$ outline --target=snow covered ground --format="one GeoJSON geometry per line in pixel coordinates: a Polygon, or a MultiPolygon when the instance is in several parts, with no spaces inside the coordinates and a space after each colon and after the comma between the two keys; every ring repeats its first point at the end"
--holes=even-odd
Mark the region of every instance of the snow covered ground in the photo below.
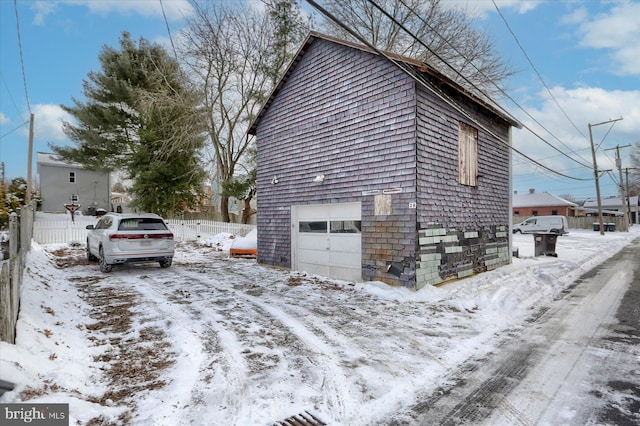
{"type": "Polygon", "coordinates": [[[605,233],[575,230],[557,239],[557,257],[535,257],[532,235],[513,236],[520,255],[511,265],[439,287],[428,287],[416,292],[376,282],[352,283],[267,267],[252,260],[228,258],[228,250],[233,240],[229,235],[211,236],[196,243],[179,243],[172,268],[165,270],[156,265],[134,265],[115,268],[111,274],[100,274],[98,265],[85,262],[83,246],[34,245],[28,256],[15,346],[0,341],[0,378],[16,383],[16,389],[0,397],[0,402],[70,403],[70,424],[203,425],[268,425],[305,411],[332,425],[381,425],[389,413],[409,407],[417,394],[438,388],[464,360],[495,350],[503,331],[521,325],[534,310],[551,302],[556,295],[584,273],[607,259],[640,235],[640,227],[635,225],[629,233],[605,233]]]}

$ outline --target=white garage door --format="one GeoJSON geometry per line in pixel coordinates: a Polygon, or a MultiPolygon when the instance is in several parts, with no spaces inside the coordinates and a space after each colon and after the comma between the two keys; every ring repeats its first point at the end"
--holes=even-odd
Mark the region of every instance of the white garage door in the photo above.
{"type": "Polygon", "coordinates": [[[297,206],[292,207],[292,266],[294,270],[298,270],[333,278],[357,281],[361,280],[361,204],[357,203],[345,203],[297,206]]]}

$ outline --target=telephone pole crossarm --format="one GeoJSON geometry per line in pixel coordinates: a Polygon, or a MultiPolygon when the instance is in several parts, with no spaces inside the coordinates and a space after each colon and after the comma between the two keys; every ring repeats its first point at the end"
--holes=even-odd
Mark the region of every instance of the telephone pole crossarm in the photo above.
{"type": "Polygon", "coordinates": [[[622,117],[606,121],[594,124],[588,124],[590,142],[592,154],[594,171],[594,175],[596,187],[596,193],[598,210],[599,224],[599,228],[600,234],[604,236],[604,225],[602,213],[602,204],[600,192],[599,177],[596,158],[596,149],[594,145],[592,133],[592,128],[601,125],[610,123],[614,123],[623,119],[622,117]]]}

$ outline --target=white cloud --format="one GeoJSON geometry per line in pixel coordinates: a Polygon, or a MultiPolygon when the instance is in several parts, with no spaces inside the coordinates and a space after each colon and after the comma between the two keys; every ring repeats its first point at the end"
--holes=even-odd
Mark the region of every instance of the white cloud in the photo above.
{"type": "Polygon", "coordinates": [[[580,44],[585,47],[600,49],[607,49],[615,67],[614,73],[624,75],[640,75],[640,28],[638,24],[638,16],[640,16],[640,3],[634,2],[620,4],[616,3],[607,14],[599,14],[589,21],[583,22],[578,29],[582,39],[580,44]]]}
{"type": "Polygon", "coordinates": [[[0,112],[0,125],[2,125],[9,124],[11,121],[11,119],[4,114],[5,113],[0,112]]]}
{"type": "Polygon", "coordinates": [[[62,129],[63,121],[71,121],[72,117],[58,105],[52,104],[37,104],[33,106],[34,122],[34,134],[36,139],[48,141],[64,141],[68,140],[62,129]]]}
{"type": "MultiPolygon", "coordinates": [[[[490,1],[464,0],[451,0],[440,3],[442,7],[450,7],[462,9],[469,15],[475,18],[483,19],[486,18],[489,13],[496,11],[494,4],[490,1]]],[[[513,0],[496,0],[496,3],[501,10],[508,9],[514,9],[520,14],[524,14],[532,10],[541,5],[545,1],[513,0]]]]}
{"type": "Polygon", "coordinates": [[[90,12],[104,16],[114,13],[124,15],[136,14],[146,17],[163,17],[163,9],[168,21],[179,21],[193,14],[194,10],[188,0],[164,0],[161,4],[160,0],[60,0],[56,1],[48,0],[39,0],[31,4],[31,7],[35,12],[34,22],[39,25],[43,24],[46,17],[56,12],[59,5],[84,6],[88,8],[90,12]]]}
{"type": "MultiPolygon", "coordinates": [[[[604,140],[597,156],[598,168],[611,168],[611,152],[605,153],[603,149],[618,145],[625,145],[637,141],[640,134],[640,90],[628,91],[619,90],[609,91],[595,87],[587,87],[571,89],[555,86],[551,91],[578,130],[567,120],[556,104],[546,91],[541,91],[531,104],[539,104],[539,108],[525,107],[531,115],[563,143],[559,142],[530,119],[520,117],[521,122],[534,130],[557,148],[584,163],[592,164],[588,124],[595,124],[622,117],[622,121],[617,122],[609,132],[610,125],[601,125],[593,128],[593,140],[597,146],[604,140]]],[[[588,177],[593,171],[570,160],[550,147],[526,130],[514,131],[514,146],[528,155],[554,170],[575,177],[588,177]]],[[[533,165],[519,160],[514,163],[515,174],[531,174],[533,165]]],[[[552,176],[551,172],[544,172],[545,176],[552,176]]]]}
{"type": "Polygon", "coordinates": [[[163,1],[161,4],[160,1],[138,0],[129,0],[125,1],[119,0],[72,0],[68,3],[83,4],[89,8],[92,12],[106,15],[113,12],[123,14],[135,13],[144,16],[162,16],[162,9],[169,21],[178,21],[193,13],[193,8],[187,0],[179,0],[163,1]]]}
{"type": "Polygon", "coordinates": [[[51,14],[54,13],[57,7],[57,1],[39,0],[32,3],[31,9],[35,11],[34,20],[34,24],[38,25],[42,25],[44,22],[46,17],[51,14]]]}
{"type": "Polygon", "coordinates": [[[580,7],[575,9],[570,13],[562,16],[560,21],[565,24],[580,24],[585,22],[588,18],[588,9],[585,7],[580,7]]]}

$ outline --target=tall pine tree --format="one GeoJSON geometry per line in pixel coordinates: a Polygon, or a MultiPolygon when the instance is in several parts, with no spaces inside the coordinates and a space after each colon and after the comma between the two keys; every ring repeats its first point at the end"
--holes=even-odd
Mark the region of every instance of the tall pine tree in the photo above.
{"type": "Polygon", "coordinates": [[[67,161],[79,163],[89,169],[108,172],[121,170],[132,182],[131,190],[133,207],[167,216],[196,205],[199,199],[205,173],[199,161],[200,151],[204,145],[202,112],[198,108],[199,100],[182,73],[178,63],[169,56],[164,48],[141,38],[137,45],[126,31],[121,37],[119,50],[105,46],[99,56],[102,71],[90,72],[83,86],[84,101],[73,98],[73,106],[62,106],[76,121],[64,123],[64,131],[76,146],[51,146],[52,150],[67,161]]]}

